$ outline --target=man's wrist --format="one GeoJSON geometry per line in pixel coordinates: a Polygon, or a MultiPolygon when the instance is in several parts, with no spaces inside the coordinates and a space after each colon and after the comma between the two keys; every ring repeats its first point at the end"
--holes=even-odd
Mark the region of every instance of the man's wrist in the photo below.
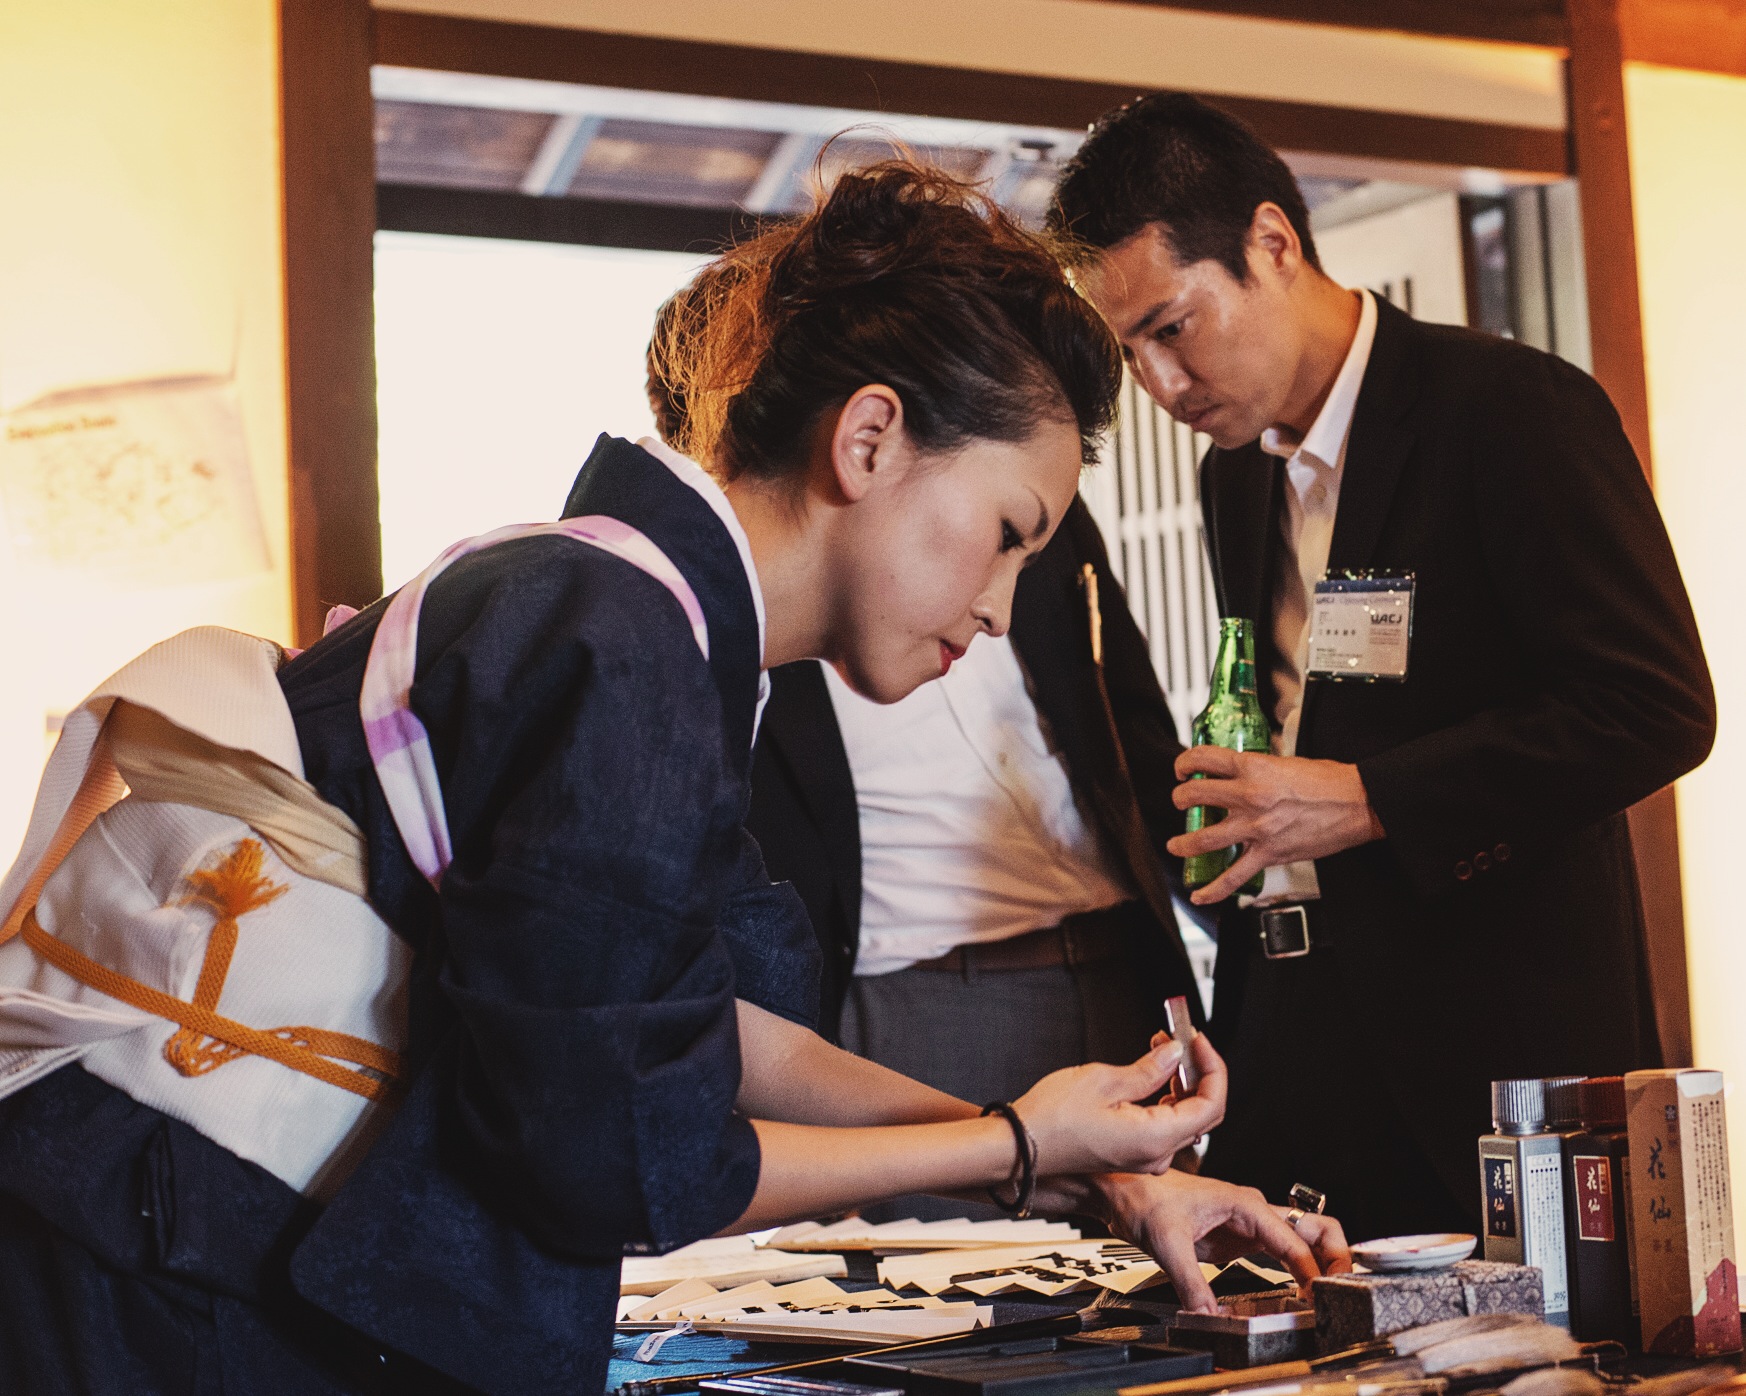
{"type": "Polygon", "coordinates": [[[1349,800],[1354,810],[1355,820],[1363,835],[1353,845],[1385,839],[1386,833],[1370,801],[1359,767],[1354,763],[1342,763],[1344,775],[1349,783],[1349,800]]]}

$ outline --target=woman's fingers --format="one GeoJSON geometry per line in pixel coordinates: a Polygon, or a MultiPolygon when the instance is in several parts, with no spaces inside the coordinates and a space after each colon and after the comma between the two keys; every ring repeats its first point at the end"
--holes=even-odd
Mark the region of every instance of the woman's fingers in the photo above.
{"type": "Polygon", "coordinates": [[[1323,1273],[1310,1246],[1277,1209],[1267,1204],[1260,1194],[1244,1191],[1244,1205],[1249,1211],[1255,1239],[1260,1249],[1282,1262],[1301,1286],[1307,1288],[1311,1281],[1323,1273]]]}
{"type": "Polygon", "coordinates": [[[1145,1113],[1136,1111],[1130,1103],[1159,1094],[1179,1065],[1183,1049],[1169,1039],[1134,1062],[1125,1065],[1093,1064],[1058,1071],[1040,1081],[1014,1105],[1037,1141],[1039,1174],[1145,1166],[1156,1156],[1145,1113]]]}
{"type": "Polygon", "coordinates": [[[1323,1215],[1307,1214],[1297,1223],[1296,1229],[1312,1250],[1323,1274],[1347,1273],[1352,1269],[1351,1253],[1341,1225],[1335,1218],[1323,1215]]]}
{"type": "Polygon", "coordinates": [[[1183,1308],[1191,1313],[1217,1313],[1218,1302],[1201,1270],[1193,1236],[1182,1227],[1167,1227],[1152,1238],[1151,1252],[1173,1284],[1183,1308]]]}
{"type": "Polygon", "coordinates": [[[1228,1069],[1206,1033],[1198,1034],[1189,1045],[1191,1057],[1200,1074],[1200,1078],[1194,1094],[1215,1106],[1222,1120],[1227,1098],[1228,1086],[1228,1069]]]}

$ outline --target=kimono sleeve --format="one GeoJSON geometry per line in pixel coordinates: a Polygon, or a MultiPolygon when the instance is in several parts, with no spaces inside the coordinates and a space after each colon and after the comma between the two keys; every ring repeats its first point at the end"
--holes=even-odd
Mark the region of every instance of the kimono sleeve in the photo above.
{"type": "Polygon", "coordinates": [[[819,1022],[821,961],[820,948],[805,905],[791,882],[771,883],[756,839],[742,829],[739,863],[740,882],[723,907],[720,926],[733,960],[738,997],[815,1031],[819,1022]]]}

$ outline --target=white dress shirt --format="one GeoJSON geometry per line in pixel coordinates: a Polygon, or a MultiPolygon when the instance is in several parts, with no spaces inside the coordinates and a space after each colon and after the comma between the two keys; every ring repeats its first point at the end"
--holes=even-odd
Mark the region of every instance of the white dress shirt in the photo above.
{"type": "Polygon", "coordinates": [[[1118,872],[1078,809],[1064,764],[1046,734],[1010,639],[978,636],[944,678],[926,684],[897,704],[879,705],[856,695],[828,665],[824,671],[855,784],[862,846],[862,911],[857,976],[882,975],[940,956],[965,943],[997,941],[1054,925],[1069,915],[1110,906],[1129,897],[1118,872]]]}
{"type": "MultiPolygon", "coordinates": [[[[1282,564],[1273,606],[1272,629],[1276,659],[1272,671],[1275,695],[1273,751],[1280,755],[1295,755],[1304,689],[1314,588],[1326,572],[1353,415],[1374,340],[1377,312],[1371,292],[1362,289],[1360,319],[1353,341],[1325,402],[1309,431],[1299,439],[1285,428],[1269,427],[1258,442],[1263,451],[1286,459],[1285,513],[1281,521],[1282,564]]],[[[1321,895],[1313,861],[1269,868],[1257,903],[1316,899],[1321,895]]]]}

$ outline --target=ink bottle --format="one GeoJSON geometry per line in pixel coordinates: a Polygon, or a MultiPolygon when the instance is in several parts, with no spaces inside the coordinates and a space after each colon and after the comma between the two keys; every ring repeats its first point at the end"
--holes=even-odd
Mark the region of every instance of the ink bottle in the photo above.
{"type": "Polygon", "coordinates": [[[1571,1332],[1582,1341],[1614,1340],[1634,1346],[1638,1337],[1630,1231],[1628,1144],[1623,1077],[1601,1077],[1583,1081],[1578,1090],[1581,1129],[1565,1136],[1565,1185],[1571,1332]]]}
{"type": "MultiPolygon", "coordinates": [[[[1479,1140],[1484,1220],[1484,1256],[1489,1260],[1533,1266],[1541,1269],[1547,1322],[1568,1325],[1569,1298],[1566,1257],[1562,1138],[1547,1129],[1546,1081],[1537,1079],[1494,1081],[1491,1086],[1494,1133],[1479,1140]]],[[[1569,1078],[1553,1078],[1562,1085],[1569,1078]]]]}

